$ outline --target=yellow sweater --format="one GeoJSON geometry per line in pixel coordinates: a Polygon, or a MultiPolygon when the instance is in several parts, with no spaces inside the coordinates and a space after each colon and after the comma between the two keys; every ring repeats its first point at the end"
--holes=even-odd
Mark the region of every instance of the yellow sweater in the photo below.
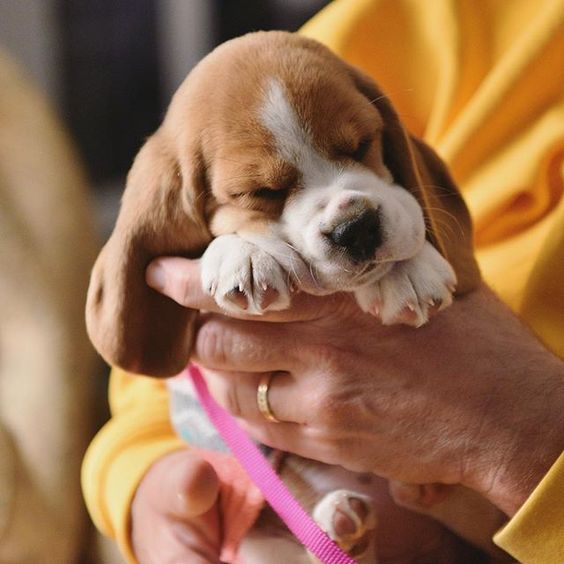
{"type": "MultiPolygon", "coordinates": [[[[302,32],[323,42],[340,55],[373,76],[391,98],[409,129],[432,144],[450,167],[464,193],[475,222],[477,255],[486,280],[535,330],[546,344],[564,358],[564,55],[564,0],[336,0],[306,25],[302,32]]],[[[111,419],[92,442],[83,466],[84,495],[93,520],[104,533],[117,539],[124,553],[132,560],[128,534],[130,501],[141,478],[152,462],[163,454],[185,446],[174,435],[169,422],[167,391],[161,382],[113,370],[110,387],[111,419]]],[[[520,561],[552,564],[564,560],[564,454],[518,513],[494,540],[520,561]]]]}

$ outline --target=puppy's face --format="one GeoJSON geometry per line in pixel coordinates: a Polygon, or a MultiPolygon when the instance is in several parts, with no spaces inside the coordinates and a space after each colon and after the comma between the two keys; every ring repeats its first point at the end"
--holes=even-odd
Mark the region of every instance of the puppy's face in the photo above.
{"type": "Polygon", "coordinates": [[[423,215],[416,199],[403,188],[395,184],[383,161],[382,142],[382,118],[367,99],[352,87],[324,89],[314,97],[315,105],[306,96],[299,113],[286,92],[282,81],[276,78],[269,81],[265,100],[261,108],[261,120],[274,139],[275,153],[296,171],[297,181],[288,191],[280,217],[275,228],[312,266],[319,282],[327,289],[352,289],[366,283],[368,279],[383,276],[395,261],[411,258],[423,246],[425,230],[423,215]],[[319,113],[324,119],[306,119],[319,113]],[[335,98],[325,96],[324,92],[334,92],[335,98]]]}
{"type": "Polygon", "coordinates": [[[236,232],[271,232],[288,242],[310,264],[319,284],[328,290],[353,289],[385,274],[396,261],[408,259],[415,255],[424,242],[425,226],[422,211],[415,197],[404,188],[396,184],[384,162],[382,142],[383,118],[377,108],[357,87],[352,77],[337,60],[314,52],[302,51],[300,64],[293,64],[291,51],[288,61],[278,59],[258,66],[271,71],[254,76],[255,63],[237,61],[238,77],[231,76],[229,70],[224,72],[225,89],[221,98],[227,105],[213,103],[215,113],[203,127],[201,140],[206,161],[209,186],[212,197],[207,200],[208,222],[214,235],[236,232]]]}

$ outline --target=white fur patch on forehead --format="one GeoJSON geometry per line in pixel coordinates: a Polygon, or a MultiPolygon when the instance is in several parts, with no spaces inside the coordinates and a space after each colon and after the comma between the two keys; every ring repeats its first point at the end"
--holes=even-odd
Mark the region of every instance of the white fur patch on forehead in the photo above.
{"type": "Polygon", "coordinates": [[[310,150],[311,146],[308,133],[300,122],[296,112],[287,99],[283,86],[278,79],[271,79],[268,84],[264,103],[261,109],[261,118],[264,125],[274,137],[280,157],[295,165],[303,152],[310,150]]]}
{"type": "Polygon", "coordinates": [[[277,151],[280,157],[300,170],[303,182],[311,186],[327,185],[342,173],[342,167],[338,167],[319,153],[314,147],[307,124],[301,123],[299,117],[287,98],[283,84],[277,79],[272,78],[268,83],[264,102],[260,112],[260,116],[263,124],[270,132],[274,138],[277,151]]]}

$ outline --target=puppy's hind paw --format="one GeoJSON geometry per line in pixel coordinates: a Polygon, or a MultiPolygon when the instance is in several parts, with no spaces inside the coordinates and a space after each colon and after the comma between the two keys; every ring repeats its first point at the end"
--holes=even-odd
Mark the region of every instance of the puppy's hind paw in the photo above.
{"type": "Polygon", "coordinates": [[[374,551],[374,530],[376,526],[376,518],[371,499],[367,496],[346,490],[336,490],[324,496],[316,505],[313,512],[313,517],[322,529],[345,551],[354,558],[360,558],[374,551]]]}

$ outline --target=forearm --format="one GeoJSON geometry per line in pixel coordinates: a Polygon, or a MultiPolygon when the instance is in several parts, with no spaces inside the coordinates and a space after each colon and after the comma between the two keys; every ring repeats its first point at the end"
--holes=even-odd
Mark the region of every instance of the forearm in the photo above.
{"type": "Polygon", "coordinates": [[[494,537],[495,543],[508,552],[519,562],[534,562],[551,564],[560,561],[563,553],[564,541],[564,504],[558,502],[564,497],[564,454],[561,454],[557,461],[516,514],[512,518],[494,537]]]}
{"type": "Polygon", "coordinates": [[[449,350],[438,347],[427,349],[426,360],[432,370],[441,374],[442,383],[434,392],[444,391],[441,406],[451,417],[450,425],[453,452],[458,454],[461,466],[458,481],[479,492],[509,515],[514,515],[564,449],[564,362],[549,351],[531,332],[486,286],[463,298],[417,333],[417,338],[443,343],[449,350]],[[460,382],[449,391],[450,383],[457,378],[460,382]],[[457,400],[452,397],[458,390],[461,395],[457,400]]]}

